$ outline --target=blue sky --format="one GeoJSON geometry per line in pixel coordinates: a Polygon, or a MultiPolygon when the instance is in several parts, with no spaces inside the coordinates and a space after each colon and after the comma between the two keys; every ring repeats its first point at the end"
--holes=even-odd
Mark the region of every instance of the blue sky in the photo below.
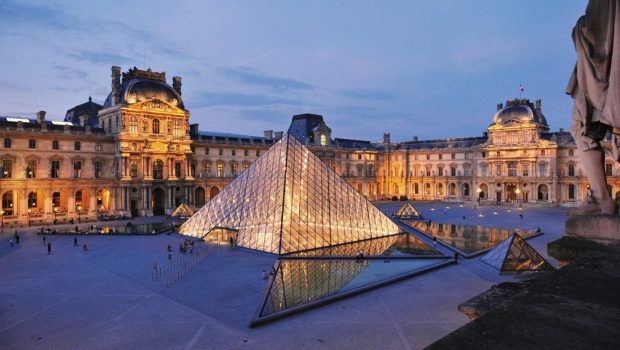
{"type": "Polygon", "coordinates": [[[62,119],[67,109],[86,101],[89,95],[101,104],[110,90],[110,66],[119,65],[124,71],[133,66],[166,72],[169,79],[174,75],[183,76],[183,100],[201,129],[259,135],[266,129],[286,130],[292,115],[302,113],[322,113],[334,137],[380,140],[384,132],[390,132],[395,141],[409,140],[414,136],[426,138],[477,136],[489,125],[497,103],[519,96],[519,83],[526,87],[524,97],[543,100],[543,109],[552,129],[568,128],[573,101],[563,93],[576,58],[570,34],[576,20],[585,10],[587,0],[423,1],[227,1],[24,1],[0,0],[0,114],[33,115],[35,111],[46,110],[50,119],[62,119]]]}

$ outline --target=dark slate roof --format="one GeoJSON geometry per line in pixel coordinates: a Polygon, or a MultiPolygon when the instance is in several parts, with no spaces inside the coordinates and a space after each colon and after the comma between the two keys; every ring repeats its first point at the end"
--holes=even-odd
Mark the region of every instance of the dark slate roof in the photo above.
{"type": "Polygon", "coordinates": [[[561,131],[562,132],[551,132],[541,133],[541,138],[546,140],[553,141],[559,144],[565,145],[570,144],[574,144],[574,140],[572,136],[569,132],[565,132],[561,131]]]}
{"type": "Polygon", "coordinates": [[[402,142],[400,146],[405,149],[409,149],[413,150],[418,149],[440,149],[463,148],[468,148],[485,143],[487,141],[487,137],[471,137],[469,138],[460,138],[438,139],[427,140],[413,141],[402,142]]]}
{"type": "Polygon", "coordinates": [[[493,123],[504,123],[511,120],[524,121],[531,121],[545,125],[548,125],[545,116],[537,111],[534,105],[527,99],[516,99],[507,101],[506,107],[503,108],[496,113],[493,119],[493,123]]]}
{"type": "MultiPolygon", "coordinates": [[[[41,129],[41,124],[35,119],[26,117],[0,116],[0,127],[17,127],[20,122],[24,129],[41,129]]],[[[48,130],[64,130],[67,125],[71,131],[85,131],[85,127],[79,126],[79,124],[75,124],[70,122],[45,120],[44,122],[48,130]]],[[[96,132],[105,133],[104,129],[97,127],[90,127],[91,132],[96,132]]]]}
{"type": "Polygon", "coordinates": [[[79,125],[80,121],[78,117],[86,115],[88,116],[88,125],[92,127],[98,127],[98,111],[104,108],[103,106],[93,102],[90,96],[88,102],[79,105],[67,110],[64,121],[79,125]]]}
{"type": "Polygon", "coordinates": [[[374,149],[375,147],[370,141],[364,140],[348,139],[340,138],[335,138],[334,140],[334,144],[338,147],[344,148],[359,149],[374,149]]]}
{"type": "Polygon", "coordinates": [[[324,123],[323,118],[321,115],[307,113],[293,116],[293,119],[288,130],[288,133],[294,136],[300,143],[305,144],[313,142],[314,134],[314,129],[320,125],[324,123]]]}
{"type": "Polygon", "coordinates": [[[196,136],[198,140],[210,141],[221,142],[239,142],[254,143],[258,144],[263,143],[270,144],[274,142],[274,139],[268,140],[263,137],[258,136],[254,136],[239,134],[199,130],[196,136]]]}
{"type": "MultiPolygon", "coordinates": [[[[154,98],[167,102],[181,109],[185,109],[183,101],[180,94],[171,86],[166,82],[165,73],[153,72],[149,69],[145,71],[138,69],[134,67],[124,74],[119,97],[120,99],[119,103],[123,105],[131,104],[148,100],[154,98]]],[[[111,107],[111,91],[104,103],[104,108],[111,107]]]]}

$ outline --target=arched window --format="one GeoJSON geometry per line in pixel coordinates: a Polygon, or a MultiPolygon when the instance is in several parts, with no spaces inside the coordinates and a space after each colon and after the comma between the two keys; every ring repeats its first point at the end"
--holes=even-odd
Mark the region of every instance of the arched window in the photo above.
{"type": "Polygon", "coordinates": [[[568,199],[570,200],[574,200],[575,198],[575,185],[571,184],[569,184],[568,187],[568,199]]]}
{"type": "Polygon", "coordinates": [[[154,180],[155,179],[163,179],[163,161],[161,160],[157,160],[153,162],[153,172],[152,172],[154,180]]]}
{"type": "Polygon", "coordinates": [[[30,209],[37,208],[37,193],[33,191],[28,194],[28,208],[30,209]]]}
{"type": "Polygon", "coordinates": [[[547,185],[543,184],[542,184],[538,186],[538,200],[541,201],[547,201],[548,199],[548,189],[547,185]]]}
{"type": "Polygon", "coordinates": [[[322,146],[326,146],[327,144],[327,139],[325,134],[321,134],[320,137],[320,145],[322,146]]]}
{"type": "Polygon", "coordinates": [[[413,186],[413,193],[417,195],[418,193],[419,195],[419,185],[418,183],[414,183],[413,186]]]}
{"type": "Polygon", "coordinates": [[[138,120],[136,116],[132,116],[130,120],[130,133],[135,134],[139,133],[138,132],[138,120]]]}
{"type": "Polygon", "coordinates": [[[479,198],[484,199],[486,199],[488,194],[488,186],[485,184],[481,184],[479,187],[479,198]]]}
{"type": "Polygon", "coordinates": [[[77,190],[75,194],[75,207],[77,208],[81,206],[82,204],[82,190],[77,190]]]}
{"type": "Polygon", "coordinates": [[[456,184],[452,183],[449,186],[449,190],[450,196],[456,196],[456,184]]]}
{"type": "Polygon", "coordinates": [[[6,215],[10,216],[13,215],[14,211],[13,204],[13,191],[6,191],[2,196],[2,215],[6,215]]]}
{"type": "Polygon", "coordinates": [[[471,194],[469,194],[470,189],[469,184],[465,183],[464,183],[462,187],[462,195],[463,197],[467,197],[471,194]]]}
{"type": "Polygon", "coordinates": [[[431,193],[431,187],[430,183],[426,183],[425,186],[425,195],[430,195],[431,193]]]}
{"type": "Polygon", "coordinates": [[[52,195],[52,208],[59,207],[60,205],[61,196],[60,192],[54,192],[52,195]]]}
{"type": "Polygon", "coordinates": [[[152,133],[157,134],[161,133],[160,132],[160,121],[158,119],[154,119],[152,123],[152,133]]]}
{"type": "Polygon", "coordinates": [[[443,184],[439,183],[441,184],[438,184],[437,189],[437,193],[439,196],[443,196],[444,194],[444,188],[443,184]]]}

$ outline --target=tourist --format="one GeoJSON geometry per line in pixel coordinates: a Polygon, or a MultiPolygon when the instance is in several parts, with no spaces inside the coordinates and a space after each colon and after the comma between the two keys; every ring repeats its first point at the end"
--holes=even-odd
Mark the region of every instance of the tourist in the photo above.
{"type": "Polygon", "coordinates": [[[172,250],[172,248],[170,244],[168,244],[167,249],[168,252],[171,252],[172,250]]]}
{"type": "Polygon", "coordinates": [[[268,276],[265,270],[263,268],[261,275],[261,276],[263,280],[267,279],[268,276]]]}
{"type": "Polygon", "coordinates": [[[230,237],[229,238],[230,246],[233,247],[234,247],[234,241],[232,236],[230,237]]]}
{"type": "Polygon", "coordinates": [[[433,236],[433,248],[435,248],[437,244],[437,237],[433,236]]]}
{"type": "Polygon", "coordinates": [[[458,263],[459,255],[456,251],[454,254],[454,257],[455,263],[458,263]]]}
{"type": "Polygon", "coordinates": [[[467,218],[464,216],[462,216],[462,219],[465,220],[467,218]]]}
{"type": "Polygon", "coordinates": [[[10,240],[10,247],[14,247],[14,241],[12,237],[10,240]]]}
{"type": "Polygon", "coordinates": [[[86,251],[84,252],[88,251],[88,247],[87,244],[84,244],[83,247],[83,251],[86,251]]]}
{"type": "Polygon", "coordinates": [[[520,212],[519,216],[522,220],[524,217],[525,216],[521,213],[520,212]]]}
{"type": "Polygon", "coordinates": [[[48,255],[51,254],[51,248],[52,250],[51,246],[51,242],[48,242],[47,247],[48,255]]]}
{"type": "Polygon", "coordinates": [[[46,238],[44,235],[43,240],[43,244],[46,245],[46,238]]]}
{"type": "Polygon", "coordinates": [[[78,233],[79,232],[79,228],[76,224],[75,228],[75,232],[78,233]]]}
{"type": "Polygon", "coordinates": [[[74,248],[77,247],[78,247],[78,241],[77,237],[74,237],[73,244],[74,242],[74,248]]]}

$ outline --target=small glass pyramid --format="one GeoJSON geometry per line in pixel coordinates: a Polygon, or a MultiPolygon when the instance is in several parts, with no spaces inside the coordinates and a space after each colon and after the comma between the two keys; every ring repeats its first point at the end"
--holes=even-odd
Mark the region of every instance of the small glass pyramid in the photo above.
{"type": "Polygon", "coordinates": [[[406,202],[394,215],[394,217],[401,219],[422,219],[423,217],[419,211],[409,202],[406,202]]]}
{"type": "Polygon", "coordinates": [[[479,260],[502,272],[517,272],[526,271],[555,270],[552,266],[533,248],[517,233],[513,234],[486,254],[479,260]]]}
{"type": "Polygon", "coordinates": [[[215,228],[237,231],[235,241],[238,246],[277,254],[286,254],[397,234],[401,232],[398,226],[374,206],[296,139],[287,134],[263,155],[181,226],[179,232],[186,235],[203,238],[215,228]]]}
{"type": "Polygon", "coordinates": [[[191,217],[195,212],[196,211],[184,203],[183,203],[177,207],[170,215],[170,216],[175,217],[191,217]]]}

